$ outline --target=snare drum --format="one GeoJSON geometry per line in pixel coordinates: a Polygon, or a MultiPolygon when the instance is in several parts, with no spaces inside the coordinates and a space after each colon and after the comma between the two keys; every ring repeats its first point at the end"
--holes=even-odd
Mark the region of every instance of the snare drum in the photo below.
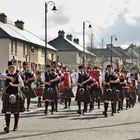
{"type": "Polygon", "coordinates": [[[36,87],[35,86],[34,91],[36,95],[36,96],[41,97],[39,96],[43,96],[44,90],[44,86],[39,86],[41,87],[36,87]]]}

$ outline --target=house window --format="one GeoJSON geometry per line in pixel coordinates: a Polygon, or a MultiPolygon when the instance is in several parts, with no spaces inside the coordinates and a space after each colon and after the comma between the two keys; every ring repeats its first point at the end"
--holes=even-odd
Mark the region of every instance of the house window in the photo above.
{"type": "Polygon", "coordinates": [[[11,53],[12,55],[14,50],[13,45],[13,40],[11,40],[11,53]]]}
{"type": "Polygon", "coordinates": [[[32,45],[31,49],[31,53],[34,54],[35,53],[35,49],[32,45]]]}
{"type": "Polygon", "coordinates": [[[15,55],[17,55],[17,41],[15,41],[15,55]]]}

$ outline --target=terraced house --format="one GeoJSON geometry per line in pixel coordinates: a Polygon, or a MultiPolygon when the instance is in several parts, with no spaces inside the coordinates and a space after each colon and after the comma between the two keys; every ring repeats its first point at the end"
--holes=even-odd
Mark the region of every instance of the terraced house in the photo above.
{"type": "MultiPolygon", "coordinates": [[[[14,59],[17,63],[16,63],[18,68],[21,68],[23,60],[29,62],[30,66],[33,70],[40,69],[42,69],[44,66],[45,61],[44,58],[45,58],[44,54],[45,46],[45,42],[31,32],[24,29],[24,22],[19,20],[16,21],[14,25],[7,23],[7,16],[3,13],[1,13],[0,16],[0,65],[1,63],[0,71],[2,71],[7,68],[7,61],[10,60],[14,59]]],[[[47,57],[48,61],[55,61],[56,59],[56,53],[57,49],[48,44],[47,47],[47,57]]]]}

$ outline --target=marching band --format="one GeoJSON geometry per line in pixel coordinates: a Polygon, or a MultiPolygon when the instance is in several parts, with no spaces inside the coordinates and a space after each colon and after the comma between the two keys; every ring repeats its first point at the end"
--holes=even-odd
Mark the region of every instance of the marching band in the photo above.
{"type": "Polygon", "coordinates": [[[126,109],[134,107],[137,100],[137,94],[138,96],[138,102],[140,102],[140,78],[139,73],[135,67],[131,68],[129,72],[123,68],[119,68],[113,69],[113,65],[107,65],[105,72],[105,76],[103,78],[101,69],[96,66],[92,67],[88,67],[86,68],[82,65],[78,66],[78,71],[72,72],[65,66],[58,66],[56,62],[54,62],[50,65],[46,65],[44,72],[40,71],[34,71],[30,70],[27,62],[23,62],[23,67],[21,70],[17,70],[16,65],[12,61],[8,61],[8,68],[5,74],[0,74],[0,77],[5,80],[5,87],[2,91],[2,100],[3,104],[2,111],[5,115],[6,126],[3,130],[7,133],[9,132],[10,122],[10,117],[13,112],[15,122],[14,126],[13,131],[16,131],[18,127],[19,113],[25,111],[24,103],[27,98],[27,106],[26,108],[28,112],[30,107],[31,98],[38,98],[37,107],[44,107],[44,114],[47,115],[48,113],[48,106],[51,105],[51,115],[54,111],[58,112],[58,104],[60,100],[63,105],[64,102],[64,109],[70,109],[71,103],[71,99],[75,97],[75,101],[77,102],[77,114],[84,115],[88,111],[90,112],[94,110],[94,105],[96,102],[99,110],[101,107],[102,102],[104,106],[103,116],[107,117],[108,115],[109,102],[111,106],[111,113],[112,117],[115,113],[118,113],[126,107],[126,109]],[[77,87],[76,95],[73,92],[73,87],[77,87]],[[82,110],[82,104],[84,105],[82,110]]]}

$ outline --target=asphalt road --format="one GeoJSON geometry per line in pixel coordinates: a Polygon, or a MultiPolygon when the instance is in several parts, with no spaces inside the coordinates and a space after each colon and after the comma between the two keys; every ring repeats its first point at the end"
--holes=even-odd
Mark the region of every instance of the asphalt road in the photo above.
{"type": "Polygon", "coordinates": [[[39,109],[36,105],[37,103],[36,99],[32,100],[31,108],[30,112],[25,112],[21,114],[18,131],[12,131],[13,125],[13,118],[11,119],[10,132],[11,133],[6,134],[2,131],[5,126],[4,117],[1,113],[0,116],[0,140],[55,140],[108,140],[136,140],[140,139],[140,105],[138,102],[135,107],[128,110],[124,110],[119,113],[115,114],[115,116],[111,116],[111,112],[109,112],[109,114],[107,118],[105,118],[102,114],[103,109],[103,105],[102,104],[101,109],[97,109],[97,106],[95,106],[95,110],[85,115],[79,115],[76,113],[77,109],[76,103],[73,100],[71,108],[66,110],[63,109],[64,105],[59,105],[59,112],[55,112],[52,116],[50,112],[49,111],[48,115],[43,114],[44,107],[40,108],[39,109]]]}

